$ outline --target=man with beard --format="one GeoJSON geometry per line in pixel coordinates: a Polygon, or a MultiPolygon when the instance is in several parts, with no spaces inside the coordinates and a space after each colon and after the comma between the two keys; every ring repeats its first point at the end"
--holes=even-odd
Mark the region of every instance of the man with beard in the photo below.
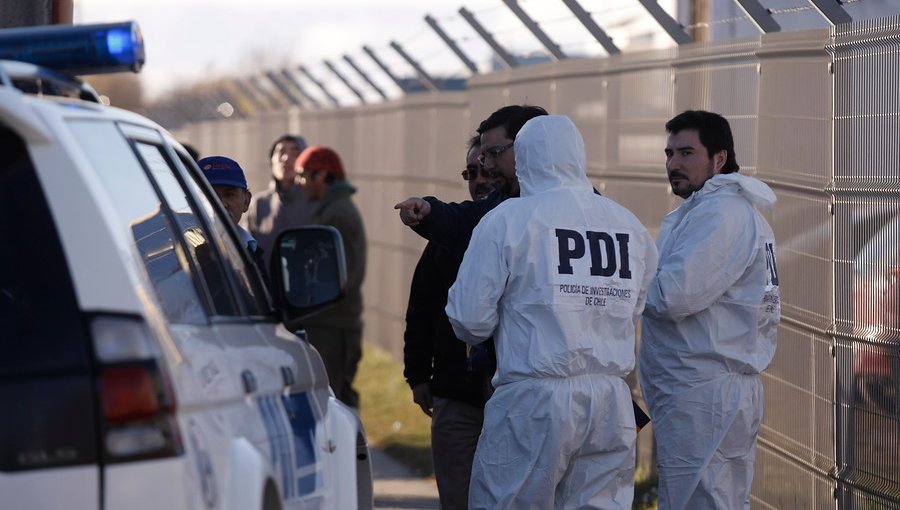
{"type": "Polygon", "coordinates": [[[574,123],[566,116],[538,116],[528,121],[515,138],[514,148],[521,198],[507,200],[485,215],[474,231],[454,285],[450,289],[446,311],[456,336],[474,345],[494,335],[497,354],[497,370],[493,380],[495,392],[485,407],[483,432],[480,436],[473,464],[469,503],[472,509],[555,509],[567,508],[630,509],[633,496],[636,425],[626,377],[635,365],[635,328],[658,260],[653,240],[638,219],[624,207],[595,193],[587,176],[584,141],[574,123]]]}
{"type": "MultiPolygon", "coordinates": [[[[432,454],[441,507],[446,510],[467,509],[472,461],[483,422],[484,407],[493,370],[484,370],[467,363],[467,347],[454,334],[444,311],[447,301],[447,291],[455,280],[461,259],[452,251],[429,241],[417,265],[411,284],[404,337],[404,375],[412,390],[413,399],[432,420],[431,431],[432,454]]],[[[480,156],[480,136],[476,135],[469,141],[465,169],[462,173],[473,201],[485,199],[503,179],[485,170],[478,161],[480,156]]]]}
{"type": "Polygon", "coordinates": [[[759,426],[763,410],[763,387],[758,375],[770,365],[775,351],[780,305],[773,230],[757,209],[774,207],[775,195],[767,185],[756,179],[739,174],[729,122],[718,114],[702,111],[685,111],[667,122],[666,168],[672,191],[685,201],[662,221],[657,241],[660,259],[658,271],[650,286],[643,318],[639,363],[640,382],[654,424],[659,470],[659,506],[660,510],[748,509],[759,426]]]}
{"type": "Polygon", "coordinates": [[[455,203],[444,203],[434,197],[412,197],[393,206],[398,209],[402,222],[430,241],[436,241],[447,248],[458,252],[460,259],[465,251],[473,229],[486,213],[508,198],[519,196],[519,185],[516,177],[515,154],[511,149],[516,135],[523,125],[533,117],[547,115],[547,111],[543,107],[524,105],[510,105],[498,109],[480,124],[477,131],[481,139],[481,154],[480,161],[485,171],[497,173],[504,178],[499,189],[484,200],[455,203]]]}

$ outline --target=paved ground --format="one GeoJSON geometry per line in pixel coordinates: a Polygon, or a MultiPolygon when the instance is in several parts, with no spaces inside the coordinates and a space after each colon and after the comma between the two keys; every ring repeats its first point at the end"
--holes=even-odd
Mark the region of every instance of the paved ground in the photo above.
{"type": "Polygon", "coordinates": [[[433,478],[422,478],[413,474],[404,466],[377,449],[370,449],[374,479],[374,490],[375,508],[385,510],[439,510],[439,503],[437,489],[433,478]]]}

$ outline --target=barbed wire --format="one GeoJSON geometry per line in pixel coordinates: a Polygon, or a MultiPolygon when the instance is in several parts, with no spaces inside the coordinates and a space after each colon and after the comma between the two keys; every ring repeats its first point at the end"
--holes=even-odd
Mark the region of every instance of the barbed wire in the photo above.
{"type": "Polygon", "coordinates": [[[813,8],[808,5],[804,6],[800,6],[778,9],[768,9],[768,12],[773,15],[782,14],[792,14],[811,10],[813,8]]]}
{"type": "MultiPolygon", "coordinates": [[[[459,13],[444,11],[436,15],[422,12],[420,24],[405,23],[405,33],[394,39],[423,67],[441,66],[441,70],[433,73],[443,78],[466,77],[471,73],[451,52],[424,19],[429,14],[441,24],[448,35],[458,44],[466,46],[465,54],[487,59],[493,53],[488,50],[484,40],[459,13]]],[[[518,0],[521,5],[539,27],[545,28],[549,37],[568,53],[590,58],[606,52],[597,41],[589,35],[575,15],[560,3],[557,8],[549,9],[547,0],[518,0]]],[[[530,31],[501,0],[492,0],[464,7],[507,47],[518,53],[546,52],[530,31]]],[[[618,35],[617,29],[626,28],[638,18],[638,13],[649,16],[638,2],[615,2],[608,0],[581,0],[582,7],[600,25],[618,35]]],[[[379,84],[394,87],[394,83],[380,72],[379,65],[361,48],[327,58],[342,70],[348,80],[367,95],[373,94],[359,76],[343,60],[343,55],[348,55],[379,84]]],[[[367,44],[376,54],[378,60],[396,75],[409,77],[412,66],[388,45],[388,40],[367,44]]],[[[337,77],[319,61],[305,63],[317,77],[343,96],[347,93],[337,77]]],[[[796,5],[765,9],[771,16],[790,16],[815,12],[815,8],[802,0],[777,2],[796,5]]],[[[687,29],[719,27],[753,21],[748,15],[743,13],[731,17],[682,25],[687,29]]],[[[867,0],[835,0],[842,6],[860,4],[867,0]]],[[[618,37],[627,46],[630,35],[625,34],[618,37]]],[[[650,31],[662,32],[662,27],[651,25],[650,31]]],[[[319,95],[315,87],[311,87],[311,94],[319,95]]]]}
{"type": "Polygon", "coordinates": [[[416,32],[402,40],[405,43],[412,42],[419,38],[424,36],[427,33],[431,33],[431,29],[423,21],[422,26],[416,32]]]}
{"type": "Polygon", "coordinates": [[[508,13],[507,6],[500,4],[491,5],[477,8],[467,8],[467,10],[473,14],[480,14],[492,11],[502,10],[508,13]]]}
{"type": "Polygon", "coordinates": [[[568,16],[566,16],[548,19],[542,20],[539,22],[535,22],[540,26],[546,26],[553,25],[564,22],[577,21],[577,17],[576,19],[573,14],[568,16]]]}
{"type": "Polygon", "coordinates": [[[745,20],[750,20],[746,15],[741,15],[743,16],[738,16],[716,20],[709,22],[700,22],[687,24],[683,26],[688,29],[699,28],[703,28],[721,25],[732,24],[738,21],[745,20]]]}
{"type": "MultiPolygon", "coordinates": [[[[617,11],[631,10],[642,7],[636,2],[632,4],[623,3],[611,7],[607,5],[603,5],[602,9],[602,13],[613,13],[617,11]]],[[[547,0],[520,0],[519,4],[524,5],[533,4],[545,2],[547,0]]],[[[598,11],[592,11],[590,7],[584,4],[589,3],[582,1],[582,8],[591,15],[598,11]]],[[[607,0],[602,0],[605,4],[607,0]]]]}

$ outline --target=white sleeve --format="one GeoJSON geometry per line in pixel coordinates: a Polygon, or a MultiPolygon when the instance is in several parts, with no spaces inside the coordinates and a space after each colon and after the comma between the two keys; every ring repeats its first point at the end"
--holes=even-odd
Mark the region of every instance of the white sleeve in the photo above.
{"type": "Polygon", "coordinates": [[[717,201],[697,208],[686,215],[679,226],[672,247],[667,249],[649,289],[645,311],[646,315],[676,322],[708,308],[723,296],[732,285],[741,277],[753,257],[756,235],[753,206],[741,207],[730,201],[717,201]]]}
{"type": "Polygon", "coordinates": [[[658,265],[658,250],[651,236],[645,232],[644,235],[645,238],[644,243],[646,247],[643,258],[644,266],[643,278],[640,284],[640,292],[635,307],[634,314],[635,324],[639,322],[646,305],[649,288],[656,274],[658,265]]]}
{"type": "Polygon", "coordinates": [[[484,218],[475,228],[461,265],[455,282],[448,294],[448,303],[445,310],[456,336],[467,343],[474,344],[480,343],[494,335],[499,322],[499,302],[504,292],[509,272],[508,265],[501,246],[502,234],[502,218],[495,215],[484,218]]]}

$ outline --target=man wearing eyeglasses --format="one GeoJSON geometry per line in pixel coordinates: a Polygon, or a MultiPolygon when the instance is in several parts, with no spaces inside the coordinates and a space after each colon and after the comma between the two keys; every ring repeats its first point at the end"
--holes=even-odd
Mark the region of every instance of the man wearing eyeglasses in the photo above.
{"type": "MultiPolygon", "coordinates": [[[[454,252],[430,241],[419,259],[411,284],[404,336],[404,375],[412,390],[413,399],[431,419],[431,442],[433,461],[441,508],[446,510],[467,509],[470,473],[475,450],[483,422],[484,403],[489,396],[489,382],[494,366],[475,366],[468,362],[466,344],[456,338],[444,311],[447,301],[447,291],[455,280],[461,259],[454,252]]],[[[480,154],[480,136],[470,139],[463,177],[473,200],[480,200],[489,195],[503,179],[484,170],[478,161],[480,154]]],[[[492,348],[489,354],[492,363],[494,358],[492,348]]]]}
{"type": "Polygon", "coordinates": [[[460,259],[465,250],[473,229],[485,214],[507,198],[519,196],[519,185],[516,175],[515,154],[510,149],[518,132],[527,121],[535,117],[549,114],[543,107],[528,105],[510,105],[498,109],[480,124],[476,132],[480,133],[482,154],[481,162],[485,171],[500,176],[504,179],[498,190],[482,201],[467,201],[459,203],[445,203],[434,197],[412,197],[393,206],[399,210],[401,221],[429,241],[435,241],[448,248],[459,252],[460,259]]]}
{"type": "Polygon", "coordinates": [[[474,200],[480,200],[486,198],[490,193],[499,188],[505,183],[505,179],[499,173],[489,171],[483,168],[482,157],[480,146],[480,135],[475,135],[469,142],[469,149],[466,159],[467,163],[466,167],[461,173],[463,180],[467,181],[470,197],[474,200]]]}
{"type": "Polygon", "coordinates": [[[527,121],[514,142],[522,198],[505,201],[484,217],[474,230],[456,280],[448,294],[447,315],[457,337],[475,346],[494,336],[497,354],[497,371],[492,380],[496,389],[485,408],[484,424],[473,463],[469,499],[470,507],[524,509],[576,508],[630,509],[633,495],[636,424],[626,378],[635,363],[635,331],[657,263],[657,252],[653,240],[638,219],[624,207],[595,193],[586,173],[586,155],[583,138],[573,122],[566,116],[540,116],[527,121]]]}

